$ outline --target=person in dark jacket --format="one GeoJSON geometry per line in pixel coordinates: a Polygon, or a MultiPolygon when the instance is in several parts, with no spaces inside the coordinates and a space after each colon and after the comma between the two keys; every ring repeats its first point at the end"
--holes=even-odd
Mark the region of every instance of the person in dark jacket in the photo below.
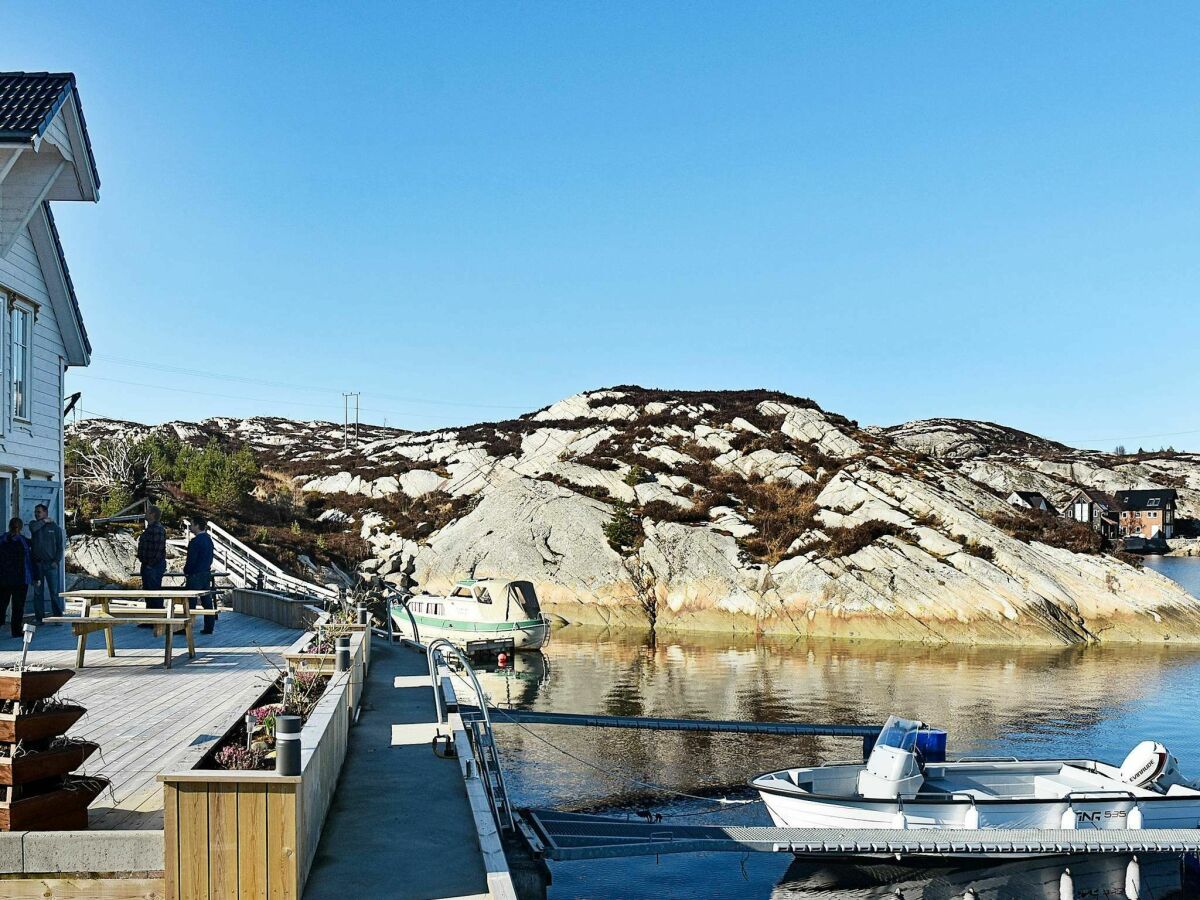
{"type": "MultiPolygon", "coordinates": [[[[149,506],[146,516],[147,525],[139,539],[137,549],[137,558],[141,564],[141,577],[144,590],[157,590],[162,588],[162,581],[166,571],[166,559],[167,539],[165,530],[160,523],[161,513],[157,507],[149,506]]],[[[151,598],[146,601],[147,609],[164,609],[164,600],[160,598],[151,598]]]]}
{"type": "MultiPolygon", "coordinates": [[[[207,521],[200,516],[192,520],[190,528],[193,535],[188,545],[184,570],[186,589],[197,590],[202,589],[211,591],[200,598],[200,604],[206,609],[215,610],[215,595],[211,592],[212,584],[212,567],[214,555],[213,543],[208,531],[207,521]]],[[[215,626],[216,615],[205,615],[202,634],[211,634],[215,626]]],[[[192,607],[197,604],[193,600],[192,607]]]]}
{"type": "Polygon", "coordinates": [[[44,504],[38,504],[34,509],[35,521],[30,523],[31,537],[30,541],[34,580],[33,596],[35,619],[40,626],[45,613],[45,598],[43,591],[48,595],[52,616],[63,616],[65,607],[60,595],[60,565],[65,551],[65,538],[62,528],[50,518],[48,507],[44,504]]]}
{"type": "Polygon", "coordinates": [[[23,521],[15,517],[10,520],[8,532],[0,540],[0,625],[7,615],[11,602],[11,635],[15,638],[22,638],[25,602],[29,587],[33,580],[33,571],[30,544],[22,533],[23,521]]]}

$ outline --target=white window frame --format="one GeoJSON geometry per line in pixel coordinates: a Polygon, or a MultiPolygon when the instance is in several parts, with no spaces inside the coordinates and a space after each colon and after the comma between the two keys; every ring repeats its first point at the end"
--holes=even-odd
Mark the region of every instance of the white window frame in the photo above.
{"type": "Polygon", "coordinates": [[[35,310],[30,304],[17,300],[10,296],[8,305],[9,311],[8,344],[10,365],[9,380],[9,404],[14,422],[22,424],[32,424],[33,414],[33,347],[35,316],[35,310]],[[25,407],[23,416],[17,409],[17,389],[16,351],[18,335],[15,321],[18,311],[24,315],[26,339],[24,346],[22,380],[24,387],[23,399],[25,407]]]}

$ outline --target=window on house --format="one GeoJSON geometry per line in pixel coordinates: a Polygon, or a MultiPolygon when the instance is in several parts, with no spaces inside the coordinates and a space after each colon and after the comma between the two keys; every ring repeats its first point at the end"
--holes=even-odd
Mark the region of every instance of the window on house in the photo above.
{"type": "Polygon", "coordinates": [[[15,305],[11,309],[10,320],[12,375],[12,402],[13,418],[26,421],[31,419],[32,347],[32,312],[23,306],[15,305]]]}
{"type": "Polygon", "coordinates": [[[1149,518],[1153,519],[1157,518],[1157,513],[1152,511],[1147,514],[1149,518]]]}

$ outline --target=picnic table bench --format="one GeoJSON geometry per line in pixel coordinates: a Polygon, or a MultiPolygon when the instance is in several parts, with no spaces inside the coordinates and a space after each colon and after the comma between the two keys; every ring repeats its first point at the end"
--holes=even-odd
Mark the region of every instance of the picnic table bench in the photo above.
{"type": "Polygon", "coordinates": [[[184,628],[189,658],[195,658],[194,621],[197,616],[217,614],[215,609],[191,608],[191,601],[211,593],[208,589],[106,590],[77,590],[60,594],[66,600],[81,600],[83,605],[79,616],[46,617],[45,622],[70,624],[77,639],[76,669],[84,667],[88,636],[100,630],[104,633],[107,657],[117,656],[113,628],[123,625],[153,625],[155,637],[164,636],[164,667],[171,668],[173,656],[173,637],[176,628],[184,628]],[[147,607],[146,600],[160,599],[165,602],[162,609],[147,607]]]}

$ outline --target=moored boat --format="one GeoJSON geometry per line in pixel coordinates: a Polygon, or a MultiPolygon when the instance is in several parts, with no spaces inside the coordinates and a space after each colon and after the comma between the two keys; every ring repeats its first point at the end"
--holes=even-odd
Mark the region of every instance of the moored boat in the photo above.
{"type": "Polygon", "coordinates": [[[1076,829],[1193,828],[1200,826],[1200,789],[1180,775],[1177,760],[1162,745],[1148,740],[1137,745],[1120,766],[1089,759],[1028,760],[987,758],[925,763],[917,746],[918,722],[892,717],[886,723],[865,764],[839,764],[787,769],[758,776],[752,781],[777,827],[888,829],[1076,829]]]}
{"type": "Polygon", "coordinates": [[[530,581],[495,579],[467,579],[457,583],[448,595],[415,594],[402,603],[393,603],[391,611],[393,621],[402,632],[411,629],[409,614],[416,621],[422,641],[445,637],[460,648],[479,641],[499,642],[511,641],[513,650],[537,650],[545,645],[551,635],[549,618],[542,613],[534,586],[530,581]]]}

